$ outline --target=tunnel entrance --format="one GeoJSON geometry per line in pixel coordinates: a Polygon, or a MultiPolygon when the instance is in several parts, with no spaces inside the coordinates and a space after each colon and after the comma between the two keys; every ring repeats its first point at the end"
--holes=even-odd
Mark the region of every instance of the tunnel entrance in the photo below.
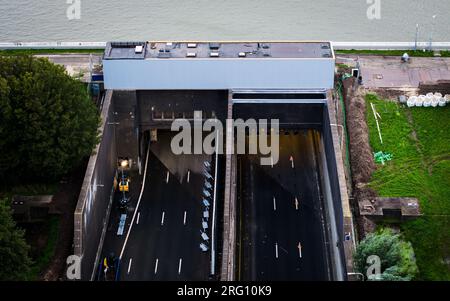
{"type": "MultiPolygon", "coordinates": [[[[342,214],[339,197],[331,187],[336,184],[335,161],[328,118],[328,109],[322,95],[292,96],[284,100],[280,97],[270,98],[262,94],[264,98],[259,101],[253,95],[247,96],[240,95],[238,100],[233,99],[233,119],[279,119],[279,159],[277,164],[261,166],[260,161],[261,155],[237,155],[236,166],[237,171],[236,216],[237,221],[235,274],[237,280],[334,280],[342,277],[342,248],[334,247],[340,239],[342,214]],[[304,99],[314,99],[305,103],[304,99]]],[[[248,148],[249,139],[245,140],[248,148]]]]}

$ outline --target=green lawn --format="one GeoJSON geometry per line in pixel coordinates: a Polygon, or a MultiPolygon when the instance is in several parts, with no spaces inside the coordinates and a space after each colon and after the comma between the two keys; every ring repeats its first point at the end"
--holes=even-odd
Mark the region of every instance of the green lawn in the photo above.
{"type": "Polygon", "coordinates": [[[370,185],[382,196],[406,196],[417,197],[420,201],[422,212],[424,216],[416,220],[402,224],[402,229],[406,239],[412,242],[416,255],[420,273],[419,279],[428,280],[450,280],[450,262],[445,265],[444,260],[450,261],[450,106],[443,108],[408,108],[391,101],[380,100],[374,95],[368,94],[366,98],[367,106],[367,117],[370,141],[373,151],[379,151],[390,152],[393,156],[393,160],[388,162],[384,165],[378,165],[378,169],[374,172],[370,185]],[[374,103],[377,111],[381,115],[380,126],[384,144],[380,143],[375,121],[369,102],[374,103]]]}

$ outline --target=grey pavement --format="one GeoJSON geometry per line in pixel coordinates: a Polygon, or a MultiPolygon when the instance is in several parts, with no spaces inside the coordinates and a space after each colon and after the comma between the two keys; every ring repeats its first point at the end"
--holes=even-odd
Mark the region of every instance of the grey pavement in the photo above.
{"type": "Polygon", "coordinates": [[[402,63],[399,57],[390,56],[342,55],[337,55],[337,63],[350,63],[346,59],[358,60],[360,64],[361,72],[363,79],[363,85],[368,88],[417,88],[420,82],[434,82],[440,80],[450,80],[450,58],[440,57],[412,57],[409,63],[402,63]]]}

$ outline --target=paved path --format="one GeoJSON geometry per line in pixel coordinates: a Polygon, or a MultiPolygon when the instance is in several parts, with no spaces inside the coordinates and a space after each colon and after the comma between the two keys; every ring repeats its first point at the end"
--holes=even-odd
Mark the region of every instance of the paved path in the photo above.
{"type": "Polygon", "coordinates": [[[402,63],[399,57],[387,56],[366,56],[346,55],[337,55],[337,63],[348,63],[349,61],[342,58],[358,59],[360,64],[361,74],[363,78],[363,85],[368,88],[417,88],[420,82],[434,82],[438,80],[450,80],[450,58],[432,58],[412,57],[410,63],[402,63]]]}

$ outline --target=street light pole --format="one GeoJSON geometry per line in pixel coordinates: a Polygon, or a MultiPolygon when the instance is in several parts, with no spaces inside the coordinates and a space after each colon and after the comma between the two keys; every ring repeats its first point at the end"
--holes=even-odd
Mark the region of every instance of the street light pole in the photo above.
{"type": "Polygon", "coordinates": [[[432,51],[432,44],[433,34],[435,23],[436,15],[433,15],[432,18],[432,25],[430,35],[429,50],[432,51]]]}
{"type": "Polygon", "coordinates": [[[417,22],[416,26],[415,41],[414,51],[417,51],[418,38],[419,30],[419,25],[417,22]]]}

